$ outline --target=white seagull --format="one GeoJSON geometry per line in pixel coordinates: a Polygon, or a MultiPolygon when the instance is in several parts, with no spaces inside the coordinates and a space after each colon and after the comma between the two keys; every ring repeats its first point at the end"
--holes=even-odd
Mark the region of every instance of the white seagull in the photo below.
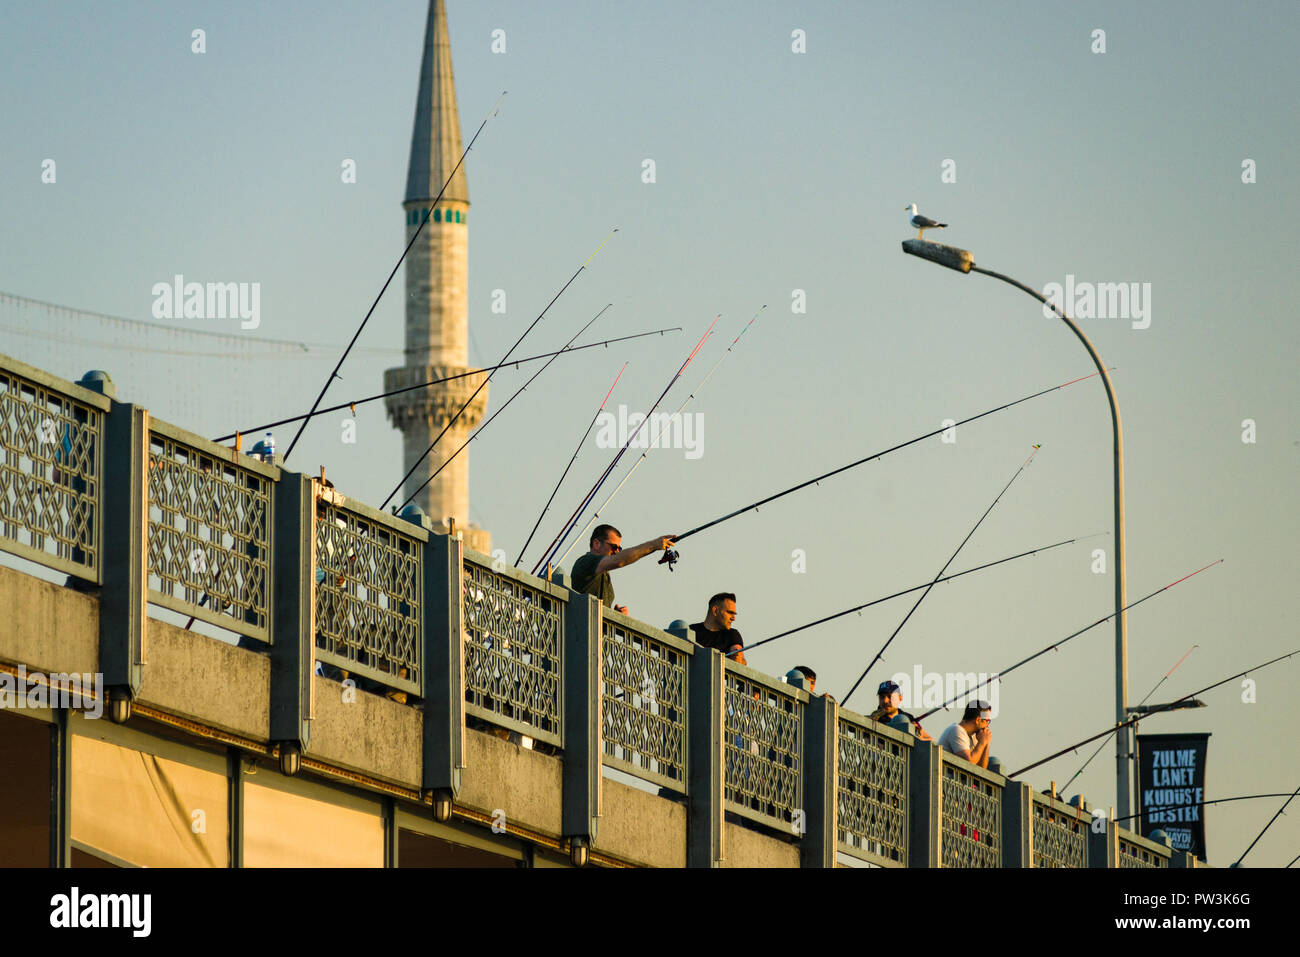
{"type": "Polygon", "coordinates": [[[904,209],[910,213],[909,224],[918,229],[918,238],[923,240],[923,234],[926,229],[946,228],[948,224],[938,222],[922,215],[918,214],[916,204],[914,202],[904,209]]]}

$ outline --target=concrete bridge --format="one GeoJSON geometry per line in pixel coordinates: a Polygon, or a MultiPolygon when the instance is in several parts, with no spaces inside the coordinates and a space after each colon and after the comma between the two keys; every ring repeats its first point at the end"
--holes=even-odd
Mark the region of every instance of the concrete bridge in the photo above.
{"type": "Polygon", "coordinates": [[[75,384],[0,355],[0,548],[11,557],[0,571],[0,748],[8,782],[0,795],[0,864],[48,866],[567,866],[1192,867],[1196,859],[1118,827],[1097,827],[1088,808],[1038,793],[689,641],[599,606],[595,599],[495,562],[424,519],[385,515],[308,476],[220,446],[114,399],[111,384],[92,374],[75,384]]]}

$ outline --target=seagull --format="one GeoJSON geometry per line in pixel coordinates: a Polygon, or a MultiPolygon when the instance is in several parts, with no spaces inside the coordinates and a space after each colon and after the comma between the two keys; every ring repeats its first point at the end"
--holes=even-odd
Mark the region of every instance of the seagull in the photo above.
{"type": "Polygon", "coordinates": [[[918,214],[916,204],[914,202],[904,209],[910,213],[909,224],[918,229],[918,238],[923,240],[923,234],[926,229],[939,228],[945,228],[949,224],[944,223],[940,223],[925,216],[918,214]]]}

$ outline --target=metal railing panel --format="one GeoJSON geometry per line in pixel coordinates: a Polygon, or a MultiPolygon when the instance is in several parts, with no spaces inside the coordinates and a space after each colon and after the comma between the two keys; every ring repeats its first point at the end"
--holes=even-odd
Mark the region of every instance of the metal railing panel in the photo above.
{"type": "Polygon", "coordinates": [[[112,402],[106,397],[57,378],[6,356],[0,358],[0,548],[12,554],[96,583],[102,583],[101,554],[105,417],[112,402]]]}
{"type": "Polygon", "coordinates": [[[1169,868],[1172,850],[1168,847],[1154,842],[1121,828],[1118,833],[1118,855],[1117,864],[1118,868],[1139,869],[1169,868]]]}
{"type": "Polygon", "coordinates": [[[503,565],[494,569],[493,558],[467,549],[464,556],[465,690],[468,713],[483,720],[554,745],[562,747],[562,664],[564,624],[563,618],[568,590],[503,565]]]}
{"type": "Polygon", "coordinates": [[[1033,868],[1084,868],[1088,866],[1088,845],[1091,817],[1076,807],[1054,800],[1048,795],[1033,793],[1032,817],[1033,837],[1033,868]]]}
{"type": "Polygon", "coordinates": [[[280,471],[157,419],[150,419],[148,507],[148,581],[150,601],[259,641],[270,642],[269,617],[272,535],[271,492],[280,471]]]}
{"type": "Polygon", "coordinates": [[[907,867],[909,766],[912,737],[849,712],[841,711],[838,729],[838,849],[853,856],[888,866],[907,867]]]}
{"type": "Polygon", "coordinates": [[[683,794],[687,793],[687,669],[694,645],[603,608],[602,694],[603,698],[603,763],[683,794]]]}
{"type": "Polygon", "coordinates": [[[724,796],[726,809],[746,817],[797,832],[803,810],[803,780],[804,708],[809,696],[753,669],[729,661],[726,666],[724,693],[724,796]]]}
{"type": "Polygon", "coordinates": [[[316,658],[321,661],[389,687],[423,696],[424,610],[422,595],[427,532],[414,525],[353,503],[334,503],[320,498],[316,514],[316,568],[315,572],[316,658]]]}
{"type": "Polygon", "coordinates": [[[1002,790],[1004,779],[972,764],[962,758],[941,752],[942,770],[942,794],[941,863],[943,867],[961,867],[996,868],[1001,866],[1002,790]]]}

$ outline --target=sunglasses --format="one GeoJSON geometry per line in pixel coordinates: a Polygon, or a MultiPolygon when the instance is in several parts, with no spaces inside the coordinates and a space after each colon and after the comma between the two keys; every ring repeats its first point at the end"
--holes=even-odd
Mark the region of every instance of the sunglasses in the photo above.
{"type": "Polygon", "coordinates": [[[607,540],[604,540],[604,544],[608,546],[611,550],[611,553],[617,553],[621,551],[621,544],[616,544],[607,540]]]}

